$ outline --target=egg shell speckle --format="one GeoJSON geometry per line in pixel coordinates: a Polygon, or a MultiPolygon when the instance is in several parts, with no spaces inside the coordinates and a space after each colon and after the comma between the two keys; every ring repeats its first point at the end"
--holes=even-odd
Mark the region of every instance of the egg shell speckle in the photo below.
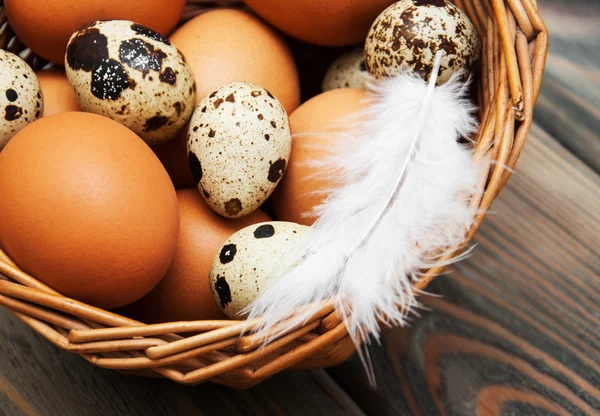
{"type": "Polygon", "coordinates": [[[28,124],[41,117],[44,109],[42,91],[38,80],[32,69],[19,57],[9,52],[0,49],[0,151],[15,134],[28,124]]]}
{"type": "Polygon", "coordinates": [[[324,79],[322,88],[323,92],[335,89],[344,88],[364,88],[368,74],[366,67],[364,56],[364,48],[359,48],[343,54],[337,59],[333,63],[328,70],[324,79]]]}
{"type": "Polygon", "coordinates": [[[300,244],[308,235],[309,227],[289,222],[280,222],[275,221],[257,224],[242,229],[227,240],[213,262],[210,273],[211,290],[217,303],[225,314],[231,318],[240,318],[237,313],[253,302],[269,285],[276,276],[278,271],[277,267],[283,258],[296,244],[300,244]]]}
{"type": "Polygon", "coordinates": [[[158,33],[132,22],[123,20],[96,21],[75,32],[69,41],[65,58],[65,67],[68,78],[75,91],[82,109],[114,119],[132,130],[151,145],[166,141],[174,137],[190,118],[195,104],[195,86],[193,73],[180,52],[165,38],[158,33]]]}
{"type": "Polygon", "coordinates": [[[190,123],[188,138],[188,156],[191,169],[200,191],[208,205],[219,214],[231,218],[239,218],[256,210],[271,194],[283,176],[288,163],[291,149],[291,136],[289,122],[286,112],[277,99],[265,89],[252,83],[236,82],[221,87],[201,101],[194,114],[190,123]]]}
{"type": "Polygon", "coordinates": [[[386,9],[374,22],[365,44],[365,56],[367,69],[376,78],[395,76],[407,70],[413,70],[427,81],[433,68],[435,54],[439,49],[444,51],[437,85],[442,84],[450,79],[451,75],[461,69],[470,69],[474,61],[479,58],[481,47],[475,28],[466,15],[454,5],[444,0],[401,0],[386,9]]]}

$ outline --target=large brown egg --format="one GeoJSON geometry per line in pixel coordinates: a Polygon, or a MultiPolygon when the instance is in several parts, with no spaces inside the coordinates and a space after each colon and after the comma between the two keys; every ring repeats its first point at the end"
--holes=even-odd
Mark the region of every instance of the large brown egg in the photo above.
{"type": "Polygon", "coordinates": [[[221,312],[212,295],[209,282],[210,269],[214,258],[225,241],[235,233],[249,225],[269,221],[269,217],[259,210],[244,218],[235,220],[225,219],[212,211],[206,204],[196,189],[177,191],[180,210],[180,232],[177,250],[169,271],[155,289],[128,309],[128,314],[144,322],[153,323],[176,321],[227,319],[221,312]]]}
{"type": "Polygon", "coordinates": [[[341,151],[330,146],[333,137],[344,129],[345,123],[341,120],[366,107],[362,100],[366,98],[366,90],[345,88],[332,90],[317,96],[308,101],[298,108],[290,117],[290,124],[293,136],[291,158],[285,175],[272,197],[272,205],[277,220],[309,225],[314,224],[315,218],[302,216],[324,201],[325,195],[312,193],[329,189],[334,185],[333,181],[309,177],[316,172],[314,168],[305,163],[312,159],[321,160],[331,151],[341,151]]]}
{"type": "Polygon", "coordinates": [[[68,112],[42,118],[19,132],[0,154],[0,246],[24,270],[64,295],[103,308],[116,308],[137,300],[154,288],[165,274],[174,256],[179,232],[179,212],[175,190],[165,170],[148,146],[135,134],[120,124],[102,116],[81,112],[68,112]]]}
{"type": "Polygon", "coordinates": [[[38,55],[55,63],[63,65],[66,46],[71,35],[81,27],[96,20],[109,20],[116,19],[133,21],[156,31],[166,36],[176,26],[186,1],[184,0],[77,0],[5,0],[4,3],[8,19],[12,28],[20,40],[38,55]]]}
{"type": "Polygon", "coordinates": [[[43,93],[44,101],[44,107],[43,116],[47,116],[59,113],[73,111],[81,111],[77,98],[63,70],[59,69],[49,69],[40,71],[36,73],[39,82],[43,93]]]}
{"type": "Polygon", "coordinates": [[[170,38],[171,42],[183,53],[193,70],[197,87],[196,103],[222,85],[234,82],[250,82],[264,87],[277,97],[289,114],[300,104],[300,94],[297,70],[292,56],[285,42],[269,27],[255,17],[241,10],[222,9],[208,12],[191,20],[176,30],[170,38]]]}
{"type": "Polygon", "coordinates": [[[326,46],[345,46],[359,43],[364,41],[372,23],[379,14],[396,0],[245,0],[246,4],[266,20],[284,32],[303,41],[326,46]]]}

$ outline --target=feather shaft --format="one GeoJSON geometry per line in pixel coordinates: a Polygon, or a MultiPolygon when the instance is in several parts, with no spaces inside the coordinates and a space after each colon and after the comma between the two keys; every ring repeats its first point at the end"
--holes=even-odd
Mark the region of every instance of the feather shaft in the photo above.
{"type": "MultiPolygon", "coordinates": [[[[308,321],[323,302],[332,298],[357,346],[371,338],[378,339],[380,325],[405,325],[409,313],[419,306],[411,286],[421,277],[421,271],[450,263],[445,256],[465,241],[465,233],[475,219],[476,209],[469,203],[472,196],[480,191],[480,178],[488,160],[474,160],[472,147],[459,143],[458,138],[468,136],[476,127],[472,106],[466,94],[466,85],[457,74],[443,86],[435,86],[442,54],[438,52],[435,59],[435,68],[429,83],[408,74],[380,81],[372,80],[369,87],[369,104],[364,111],[356,114],[345,130],[332,139],[339,151],[312,165],[320,169],[319,175],[337,184],[322,204],[313,210],[317,220],[306,237],[273,267],[273,273],[278,275],[270,287],[245,311],[251,318],[261,318],[256,331],[267,343],[291,327],[308,321]]],[[[367,352],[358,348],[369,378],[373,377],[367,352]]]]}
{"type": "MultiPolygon", "coordinates": [[[[350,254],[354,253],[358,249],[362,248],[368,241],[371,237],[374,231],[379,225],[382,219],[390,210],[405,180],[409,166],[414,160],[418,146],[419,140],[421,137],[422,129],[419,129],[413,141],[407,158],[401,170],[398,181],[394,187],[393,191],[389,198],[387,199],[386,204],[380,215],[378,215],[374,223],[369,229],[366,235],[359,241],[358,245],[350,254]]],[[[420,110],[421,118],[419,121],[418,125],[422,126],[425,112],[429,103],[436,84],[441,64],[442,55],[442,51],[437,51],[435,57],[434,66],[427,90],[427,94],[423,102],[422,109],[420,110]]]]}

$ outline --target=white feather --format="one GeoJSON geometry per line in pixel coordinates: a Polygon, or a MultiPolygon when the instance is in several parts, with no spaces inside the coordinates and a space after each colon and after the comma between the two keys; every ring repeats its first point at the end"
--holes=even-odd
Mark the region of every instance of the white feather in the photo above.
{"type": "Polygon", "coordinates": [[[411,287],[419,277],[419,271],[439,264],[441,255],[461,245],[476,213],[469,206],[469,200],[476,193],[480,176],[486,162],[474,162],[471,146],[460,144],[457,140],[472,133],[476,127],[473,107],[466,95],[466,86],[458,74],[443,86],[435,87],[435,75],[429,84],[412,75],[371,82],[368,88],[369,101],[367,109],[344,121],[349,125],[334,137],[338,151],[324,160],[311,163],[320,170],[319,177],[336,178],[337,188],[326,191],[331,195],[313,212],[318,218],[305,240],[289,253],[284,263],[278,265],[279,277],[247,310],[250,318],[261,318],[256,332],[265,336],[265,342],[308,320],[320,307],[320,301],[333,298],[357,346],[371,335],[378,339],[380,324],[399,326],[406,324],[407,314],[418,305],[411,287]],[[312,307],[296,313],[298,307],[313,303],[312,307]],[[289,319],[285,325],[272,328],[285,319],[289,319]]]}

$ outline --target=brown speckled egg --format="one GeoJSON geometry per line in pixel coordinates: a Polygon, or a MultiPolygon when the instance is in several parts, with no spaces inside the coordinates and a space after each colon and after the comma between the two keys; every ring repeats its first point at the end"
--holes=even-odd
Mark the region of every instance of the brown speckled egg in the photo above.
{"type": "Polygon", "coordinates": [[[480,42],[474,27],[467,16],[453,4],[445,0],[401,0],[386,9],[374,22],[368,36],[365,46],[366,67],[375,78],[394,76],[406,70],[413,70],[427,81],[433,68],[435,54],[439,50],[444,51],[438,81],[438,85],[448,81],[451,75],[461,69],[469,69],[480,54],[480,42]]]}
{"type": "Polygon", "coordinates": [[[123,20],[93,22],[75,32],[69,41],[65,58],[65,66],[68,78],[76,93],[80,104],[84,111],[100,114],[113,119],[131,129],[151,145],[170,140],[186,123],[192,114],[195,102],[195,90],[194,77],[182,54],[165,38],[158,33],[132,22],[123,20]]]}
{"type": "Polygon", "coordinates": [[[42,116],[44,106],[41,88],[35,73],[24,61],[14,54],[0,49],[0,151],[11,138],[26,125],[42,116]]]}
{"type": "Polygon", "coordinates": [[[238,313],[256,299],[260,293],[265,291],[278,272],[277,265],[282,263],[283,258],[295,244],[300,243],[308,234],[309,227],[289,222],[266,222],[246,227],[239,231],[227,240],[214,260],[210,272],[210,279],[211,289],[214,297],[224,313],[231,318],[239,318],[238,313]]]}
{"type": "Polygon", "coordinates": [[[322,88],[323,92],[340,88],[364,88],[368,73],[366,68],[364,56],[364,48],[361,47],[345,53],[335,60],[328,70],[324,79],[322,88]]]}
{"type": "Polygon", "coordinates": [[[291,151],[291,135],[287,114],[278,100],[267,90],[254,84],[242,82],[235,82],[221,87],[203,99],[195,111],[190,124],[188,138],[188,156],[191,169],[200,191],[208,205],[218,213],[228,218],[238,218],[253,212],[270,196],[284,174],[291,151]]]}

